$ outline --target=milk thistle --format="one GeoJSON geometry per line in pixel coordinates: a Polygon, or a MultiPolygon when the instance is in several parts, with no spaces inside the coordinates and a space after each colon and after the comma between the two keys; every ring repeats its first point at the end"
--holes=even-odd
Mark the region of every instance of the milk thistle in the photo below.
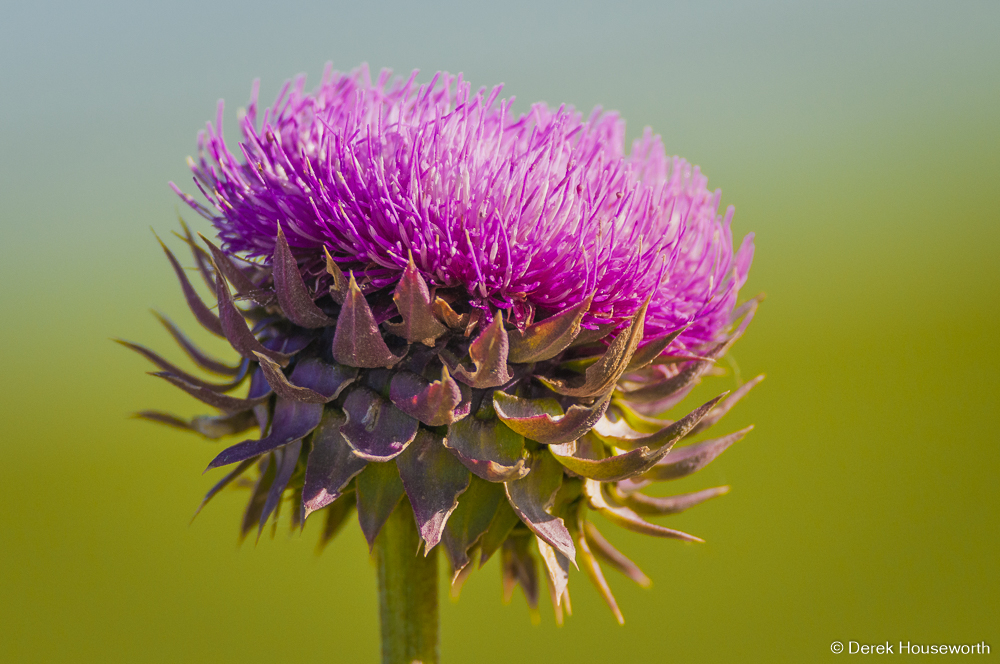
{"type": "Polygon", "coordinates": [[[221,450],[207,467],[228,469],[201,504],[231,484],[251,487],[241,535],[262,530],[287,503],[293,528],[300,528],[314,511],[326,515],[320,542],[329,541],[354,513],[378,565],[383,663],[438,662],[436,551],[444,549],[456,589],[473,569],[499,553],[505,600],[519,584],[534,612],[543,578],[559,622],[569,609],[568,570],[576,565],[590,578],[620,623],[624,620],[602,571],[602,562],[644,586],[650,580],[607,540],[588,517],[595,511],[626,529],[656,537],[699,543],[699,537],[649,522],[646,517],[673,514],[728,491],[728,486],[662,498],[645,495],[644,487],[697,472],[750,430],[688,443],[718,421],[762,376],[693,409],[675,421],[656,417],[677,405],[747,328],[757,300],[735,306],[753,255],[750,235],[734,253],[730,228],[733,209],[719,214],[720,191],[710,192],[699,168],[665,154],[660,138],[648,130],[625,153],[623,120],[599,109],[586,118],[571,108],[536,105],[518,117],[497,88],[474,91],[464,79],[439,72],[425,85],[383,72],[373,84],[365,68],[343,75],[328,67],[318,88],[307,94],[302,77],[285,85],[274,105],[258,116],[257,84],[240,122],[242,141],[234,153],[222,140],[222,110],[198,137],[198,158],[189,160],[201,200],[170,184],[185,203],[213,223],[219,238],[198,243],[185,225],[183,237],[216,303],[204,303],[170,249],[163,247],[198,323],[228,341],[240,359],[233,365],[205,355],[167,318],[163,323],[200,370],[225,378],[217,383],[186,372],[143,346],[126,343],[160,367],[157,375],[220,412],[188,420],[153,410],[138,415],[216,439],[251,431],[249,439],[221,450]]]}

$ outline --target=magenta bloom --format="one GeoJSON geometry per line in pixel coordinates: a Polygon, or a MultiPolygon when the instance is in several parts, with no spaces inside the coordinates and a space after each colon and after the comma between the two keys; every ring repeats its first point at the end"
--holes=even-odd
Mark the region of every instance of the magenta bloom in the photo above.
{"type": "Polygon", "coordinates": [[[227,251],[267,260],[273,253],[279,223],[306,272],[323,278],[323,246],[343,268],[379,287],[397,283],[411,255],[428,285],[467,290],[470,305],[484,311],[509,310],[518,326],[594,297],[583,327],[628,320],[647,297],[652,297],[646,317],[646,340],[689,324],[670,348],[676,352],[716,341],[726,325],[752,260],[752,238],[748,235],[734,256],[730,226],[733,208],[719,215],[720,191],[708,191],[706,177],[680,157],[667,158],[660,138],[648,131],[625,153],[623,120],[614,113],[595,110],[588,119],[568,106],[553,110],[540,103],[520,117],[511,112],[512,100],[499,99],[500,87],[473,92],[470,83],[440,72],[425,86],[383,72],[373,85],[365,67],[347,75],[327,70],[318,89],[306,94],[303,77],[285,86],[274,105],[258,117],[256,86],[241,124],[242,140],[236,155],[222,141],[222,104],[217,122],[199,136],[199,159],[191,166],[208,207],[174,187],[187,203],[214,223],[227,251]]]}
{"type": "Polygon", "coordinates": [[[151,409],[137,416],[216,439],[250,436],[217,452],[208,467],[230,469],[206,494],[205,503],[228,486],[252,486],[240,530],[260,534],[288,502],[292,527],[301,528],[316,511],[326,514],[320,542],[330,541],[353,513],[378,562],[384,663],[437,662],[437,550],[446,552],[455,590],[475,567],[499,555],[505,596],[519,585],[534,610],[544,582],[559,621],[569,604],[569,569],[577,565],[597,588],[620,623],[624,619],[602,570],[605,564],[644,586],[650,580],[600,533],[590,514],[648,536],[695,543],[700,537],[651,522],[724,494],[728,486],[666,496],[646,494],[646,487],[687,477],[709,464],[751,429],[701,438],[764,377],[760,376],[673,419],[661,419],[690,392],[747,328],[758,302],[734,307],[753,257],[749,235],[734,253],[729,221],[699,169],[665,154],[660,138],[648,131],[625,153],[623,120],[597,109],[588,119],[570,108],[536,105],[522,117],[511,113],[512,102],[440,72],[425,86],[383,73],[373,85],[365,69],[343,75],[328,69],[314,93],[305,93],[302,78],[285,86],[274,105],[258,118],[255,86],[236,154],[222,140],[222,114],[199,135],[199,158],[191,165],[205,204],[173,187],[189,205],[213,222],[223,245],[197,242],[185,225],[184,239],[213,300],[206,303],[171,250],[163,247],[199,325],[229,343],[236,363],[201,352],[169,319],[160,319],[201,373],[192,374],[142,345],[122,342],[158,366],[156,375],[219,412],[188,419],[151,409]]]}

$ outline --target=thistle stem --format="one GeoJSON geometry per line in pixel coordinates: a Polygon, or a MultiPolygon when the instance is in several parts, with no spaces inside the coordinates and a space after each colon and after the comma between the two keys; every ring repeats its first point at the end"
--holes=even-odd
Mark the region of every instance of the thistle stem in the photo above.
{"type": "Polygon", "coordinates": [[[418,552],[420,539],[408,501],[404,498],[387,520],[375,542],[375,549],[378,573],[382,664],[438,664],[438,594],[437,549],[432,549],[426,557],[418,552]]]}

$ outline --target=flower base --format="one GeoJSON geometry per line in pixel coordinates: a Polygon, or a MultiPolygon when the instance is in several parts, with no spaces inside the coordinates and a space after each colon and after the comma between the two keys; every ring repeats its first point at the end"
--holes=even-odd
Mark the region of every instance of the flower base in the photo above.
{"type": "Polygon", "coordinates": [[[375,541],[375,551],[378,577],[382,664],[437,664],[439,660],[438,633],[438,577],[437,548],[431,549],[426,556],[420,550],[421,541],[408,501],[404,500],[392,513],[375,541]]]}

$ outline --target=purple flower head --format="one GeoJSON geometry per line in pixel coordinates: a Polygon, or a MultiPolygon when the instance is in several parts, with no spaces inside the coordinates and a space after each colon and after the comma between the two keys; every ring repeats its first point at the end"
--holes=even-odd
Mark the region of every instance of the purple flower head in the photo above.
{"type": "Polygon", "coordinates": [[[679,157],[667,158],[660,138],[647,130],[626,154],[624,121],[616,114],[597,109],[587,118],[567,105],[554,110],[541,103],[519,117],[511,112],[512,99],[499,99],[500,87],[475,91],[464,79],[439,72],[424,86],[384,71],[373,84],[365,67],[344,75],[328,67],[317,90],[307,94],[302,77],[285,85],[274,105],[258,117],[256,83],[247,112],[240,121],[243,140],[236,155],[226,147],[222,134],[222,103],[217,120],[199,135],[199,157],[192,165],[196,183],[210,203],[206,206],[174,187],[187,203],[214,223],[227,250],[270,261],[280,225],[305,274],[321,277],[324,246],[343,269],[379,288],[398,282],[411,256],[429,285],[467,292],[469,305],[485,311],[507,310],[518,325],[567,309],[594,295],[584,327],[627,320],[650,297],[645,333],[646,339],[689,325],[670,349],[690,349],[717,340],[730,321],[738,290],[745,281],[754,249],[749,235],[734,256],[730,224],[733,208],[719,215],[720,191],[708,191],[706,176],[679,157]]]}
{"type": "Polygon", "coordinates": [[[291,527],[302,528],[311,513],[325,513],[321,544],[330,541],[352,512],[378,562],[384,634],[404,634],[382,650],[385,661],[436,661],[436,554],[442,549],[450,565],[453,593],[476,566],[499,555],[505,597],[519,584],[532,610],[539,606],[539,560],[558,622],[568,606],[569,567],[584,569],[619,623],[624,619],[601,569],[601,560],[645,586],[649,578],[603,537],[589,517],[594,511],[634,532],[692,543],[700,537],[647,521],[646,516],[669,516],[727,492],[728,486],[672,495],[646,495],[645,487],[694,474],[747,434],[752,427],[713,438],[701,438],[764,377],[759,376],[675,418],[671,412],[729,350],[755,314],[757,298],[733,308],[753,256],[749,236],[735,254],[730,229],[732,209],[719,213],[720,193],[708,191],[706,177],[679,157],[667,158],[661,140],[649,130],[625,153],[623,120],[598,109],[587,118],[570,108],[535,105],[526,115],[513,115],[511,101],[440,72],[425,86],[384,72],[373,85],[364,68],[346,75],[327,70],[317,90],[306,94],[302,78],[286,85],[273,106],[258,117],[255,85],[249,109],[240,120],[243,140],[234,154],[223,141],[222,115],[199,136],[199,159],[191,165],[205,204],[173,187],[191,206],[214,223],[223,247],[204,237],[204,248],[183,223],[183,239],[213,300],[205,302],[170,248],[162,245],[191,312],[203,329],[227,341],[234,355],[227,361],[201,351],[169,319],[160,319],[200,372],[193,374],[142,345],[121,341],[157,366],[155,375],[219,412],[190,419],[151,409],[136,416],[216,440],[249,431],[249,437],[216,453],[208,468],[231,468],[206,494],[203,504],[235,481],[253,486],[240,527],[242,537],[276,523],[282,502],[291,502],[291,527]]]}

